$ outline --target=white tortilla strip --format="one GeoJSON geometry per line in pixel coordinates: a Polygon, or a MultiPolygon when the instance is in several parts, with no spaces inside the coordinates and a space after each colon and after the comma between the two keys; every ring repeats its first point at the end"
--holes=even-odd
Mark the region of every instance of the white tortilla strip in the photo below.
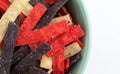
{"type": "Polygon", "coordinates": [[[8,25],[8,23],[11,22],[9,21],[14,22],[17,17],[22,11],[26,6],[28,4],[29,0],[15,0],[10,6],[4,14],[0,20],[0,43],[2,41],[5,35],[8,25]]]}
{"type": "Polygon", "coordinates": [[[69,14],[67,14],[67,15],[59,17],[53,18],[51,22],[52,23],[59,22],[63,20],[67,20],[68,24],[71,25],[74,23],[72,21],[69,14]]]}
{"type": "Polygon", "coordinates": [[[52,69],[52,57],[48,57],[45,55],[43,55],[41,60],[40,67],[46,69],[52,69]]]}
{"type": "Polygon", "coordinates": [[[66,47],[65,46],[65,50],[64,57],[65,59],[73,56],[81,51],[81,48],[77,42],[75,42],[71,44],[66,47]]]}
{"type": "Polygon", "coordinates": [[[24,11],[22,11],[24,15],[28,16],[31,11],[33,8],[34,7],[30,4],[26,4],[28,5],[22,10],[24,11]]]}
{"type": "MultiPolygon", "coordinates": [[[[28,15],[31,11],[33,8],[33,6],[32,5],[28,3],[26,7],[22,10],[22,13],[27,16],[28,16],[28,15]]],[[[14,0],[8,0],[12,3],[13,3],[14,0]]]]}

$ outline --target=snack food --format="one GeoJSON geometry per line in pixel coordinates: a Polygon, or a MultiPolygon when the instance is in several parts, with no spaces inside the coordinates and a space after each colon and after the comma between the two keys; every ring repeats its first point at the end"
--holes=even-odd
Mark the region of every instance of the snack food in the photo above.
{"type": "Polygon", "coordinates": [[[14,22],[16,18],[24,8],[28,3],[29,0],[25,0],[23,1],[19,0],[15,0],[10,6],[1,18],[0,21],[0,43],[2,41],[5,35],[8,25],[10,21],[13,22],[14,22]],[[14,10],[14,14],[13,12],[14,10]],[[12,16],[12,17],[11,18],[11,16],[12,16]]]}
{"type": "Polygon", "coordinates": [[[23,73],[30,74],[65,74],[73,64],[80,60],[80,52],[81,52],[84,45],[79,39],[80,38],[85,34],[80,25],[73,22],[74,20],[69,12],[66,7],[65,4],[69,0],[22,0],[24,1],[18,0],[3,0],[1,1],[0,2],[0,8],[2,13],[1,16],[2,16],[0,20],[0,45],[1,49],[0,50],[0,54],[2,51],[0,62],[0,70],[2,74],[25,74],[23,73]],[[7,66],[4,65],[7,64],[7,66]]]}
{"type": "Polygon", "coordinates": [[[8,28],[8,29],[5,36],[4,43],[2,49],[2,53],[0,62],[1,60],[2,63],[0,64],[3,64],[6,71],[6,74],[9,74],[10,72],[10,68],[12,60],[14,50],[15,44],[15,40],[16,40],[19,29],[18,25],[17,25],[14,23],[10,22],[8,28]]]}

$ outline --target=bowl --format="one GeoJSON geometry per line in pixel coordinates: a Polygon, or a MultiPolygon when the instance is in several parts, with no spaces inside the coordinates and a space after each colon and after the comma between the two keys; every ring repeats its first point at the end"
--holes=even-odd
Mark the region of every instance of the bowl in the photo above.
{"type": "Polygon", "coordinates": [[[90,45],[90,41],[89,28],[88,22],[84,6],[81,0],[69,0],[68,4],[67,2],[67,7],[71,14],[71,15],[75,21],[76,23],[80,24],[85,33],[85,35],[82,39],[82,41],[83,41],[85,45],[83,49],[82,50],[81,54],[82,56],[81,60],[79,60],[76,64],[72,66],[71,70],[72,74],[83,74],[84,70],[85,70],[86,64],[87,64],[90,51],[89,45],[90,47],[89,43],[90,45]]]}

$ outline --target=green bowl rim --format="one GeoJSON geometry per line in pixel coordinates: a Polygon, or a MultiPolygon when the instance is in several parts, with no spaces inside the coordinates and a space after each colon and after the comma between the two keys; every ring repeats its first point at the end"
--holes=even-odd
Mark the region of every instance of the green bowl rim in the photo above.
{"type": "Polygon", "coordinates": [[[89,24],[91,24],[89,23],[90,21],[89,21],[89,18],[87,14],[87,10],[86,8],[85,5],[83,5],[83,1],[80,0],[72,1],[74,4],[78,4],[78,9],[81,9],[81,12],[83,16],[83,18],[86,22],[85,23],[86,24],[86,28],[87,30],[86,30],[87,36],[86,36],[86,40],[85,41],[86,44],[85,44],[85,48],[87,48],[87,50],[85,52],[86,52],[86,54],[83,54],[84,58],[83,58],[83,61],[81,62],[82,69],[79,68],[78,70],[80,70],[78,71],[79,74],[83,74],[88,63],[89,57],[90,56],[90,48],[91,48],[90,42],[91,42],[91,36],[90,36],[90,32],[92,32],[90,31],[91,28],[90,28],[90,25],[89,24]],[[87,42],[87,43],[86,42],[87,42]]]}

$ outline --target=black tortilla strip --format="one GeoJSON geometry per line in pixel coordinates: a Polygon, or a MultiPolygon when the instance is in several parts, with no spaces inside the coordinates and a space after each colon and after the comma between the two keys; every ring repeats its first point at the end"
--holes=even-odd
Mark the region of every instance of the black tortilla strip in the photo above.
{"type": "Polygon", "coordinates": [[[49,74],[47,72],[42,69],[35,67],[30,67],[29,70],[29,74],[49,74]]]}
{"type": "Polygon", "coordinates": [[[7,73],[1,60],[0,61],[0,73],[3,74],[7,74],[7,73]]]}
{"type": "Polygon", "coordinates": [[[35,60],[30,67],[35,67],[40,68],[39,63],[40,65],[40,60],[35,60]]]}
{"type": "Polygon", "coordinates": [[[42,18],[37,24],[35,28],[36,29],[41,28],[49,24],[54,16],[55,16],[58,11],[59,9],[60,11],[60,8],[69,0],[58,0],[57,2],[46,11],[42,18]]]}
{"type": "Polygon", "coordinates": [[[71,74],[72,72],[72,66],[77,62],[80,60],[81,60],[82,56],[81,57],[81,53],[82,52],[78,53],[75,55],[71,57],[70,58],[70,65],[68,69],[66,71],[65,69],[65,74],[71,74]]]}
{"type": "Polygon", "coordinates": [[[15,23],[20,26],[21,17],[22,16],[18,15],[14,23],[15,23]]]}
{"type": "Polygon", "coordinates": [[[30,4],[33,6],[37,5],[35,4],[39,2],[46,6],[46,8],[49,8],[49,5],[44,2],[46,1],[42,0],[30,0],[30,4]]]}
{"type": "Polygon", "coordinates": [[[81,53],[77,53],[77,54],[71,57],[70,60],[70,66],[71,66],[81,59],[82,58],[81,53]]]}
{"type": "Polygon", "coordinates": [[[16,71],[18,70],[12,70],[11,69],[10,74],[20,74],[16,71]]]}
{"type": "Polygon", "coordinates": [[[9,74],[11,64],[14,50],[15,46],[15,41],[18,34],[19,29],[18,25],[17,25],[14,23],[10,22],[8,26],[8,29],[6,33],[3,45],[2,50],[1,60],[7,73],[8,74],[9,74]]]}
{"type": "Polygon", "coordinates": [[[44,43],[42,43],[37,49],[29,54],[24,58],[15,66],[15,70],[17,70],[19,72],[25,72],[34,62],[35,61],[41,56],[50,50],[51,48],[48,44],[44,43]]]}
{"type": "Polygon", "coordinates": [[[12,64],[18,63],[18,62],[26,56],[28,55],[26,54],[29,54],[31,52],[29,46],[27,45],[20,47],[19,50],[16,51],[13,56],[12,64]]]}
{"type": "MultiPolygon", "coordinates": [[[[29,46],[25,45],[26,46],[16,47],[15,46],[15,50],[12,61],[12,67],[16,65],[14,64],[16,64],[28,54],[30,53],[30,49],[29,46]]],[[[20,27],[21,17],[19,14],[15,21],[15,23],[19,25],[20,27]]]]}

